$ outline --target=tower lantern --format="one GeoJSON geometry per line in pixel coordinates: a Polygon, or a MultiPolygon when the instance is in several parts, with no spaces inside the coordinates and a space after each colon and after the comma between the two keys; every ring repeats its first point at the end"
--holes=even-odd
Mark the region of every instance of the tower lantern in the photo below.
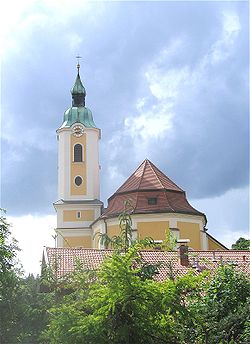
{"type": "Polygon", "coordinates": [[[74,86],[73,87],[71,91],[72,97],[72,106],[75,107],[84,107],[85,105],[86,90],[85,89],[81,81],[81,80],[79,72],[80,66],[79,61],[77,64],[77,71],[78,69],[77,75],[74,86]]]}

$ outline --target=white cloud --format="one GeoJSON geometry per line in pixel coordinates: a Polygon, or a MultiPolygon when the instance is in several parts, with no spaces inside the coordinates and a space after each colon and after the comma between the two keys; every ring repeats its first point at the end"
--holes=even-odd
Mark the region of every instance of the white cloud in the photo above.
{"type": "MultiPolygon", "coordinates": [[[[29,128],[31,127],[26,127],[24,131],[20,131],[19,125],[20,124],[14,121],[15,115],[9,115],[8,121],[4,121],[2,124],[2,128],[1,137],[9,143],[14,148],[19,149],[22,145],[25,149],[29,147],[36,148],[42,151],[48,151],[50,152],[56,150],[54,143],[55,139],[54,136],[54,132],[50,132],[47,128],[35,127],[29,128]],[[18,134],[18,141],[17,138],[17,132],[18,134]]],[[[13,160],[15,154],[13,151],[13,160]]]]}
{"type": "Polygon", "coordinates": [[[108,174],[110,178],[110,179],[115,180],[118,185],[119,185],[120,181],[124,180],[124,176],[120,173],[117,167],[117,166],[112,165],[108,167],[108,174]]]}
{"type": "Polygon", "coordinates": [[[136,117],[130,117],[126,118],[124,123],[125,125],[125,131],[129,133],[132,137],[134,139],[138,137],[142,138],[144,142],[152,138],[163,137],[167,131],[168,131],[173,127],[171,122],[173,114],[167,107],[163,106],[158,106],[151,112],[145,112],[136,117]]]}
{"type": "Polygon", "coordinates": [[[155,96],[158,100],[162,101],[166,101],[173,103],[179,95],[179,91],[181,87],[186,81],[189,77],[190,72],[187,66],[179,69],[168,69],[167,71],[163,72],[160,66],[155,65],[153,67],[149,66],[149,70],[145,72],[146,79],[148,83],[149,88],[153,96],[155,96]]]}
{"type": "Polygon", "coordinates": [[[47,246],[54,247],[54,240],[51,236],[55,234],[54,229],[56,226],[56,216],[49,215],[40,217],[32,215],[26,215],[28,216],[14,217],[8,217],[8,222],[12,224],[11,230],[13,237],[18,240],[18,245],[22,250],[17,254],[23,266],[24,270],[26,274],[31,273],[36,274],[40,274],[41,270],[40,266],[42,258],[43,246],[47,246]]]}
{"type": "Polygon", "coordinates": [[[170,60],[176,57],[176,55],[177,55],[181,54],[183,50],[183,46],[185,45],[185,37],[183,36],[184,37],[178,36],[180,37],[176,37],[170,41],[169,45],[162,48],[161,50],[154,59],[152,63],[151,61],[151,67],[156,66],[161,66],[165,64],[166,60],[170,60]]]}
{"type": "Polygon", "coordinates": [[[66,36],[66,40],[68,41],[68,46],[70,50],[74,53],[78,51],[79,49],[79,47],[82,42],[82,38],[79,34],[75,33],[71,33],[66,36]]]}
{"type": "Polygon", "coordinates": [[[217,240],[223,243],[227,248],[231,249],[232,244],[233,244],[241,237],[248,239],[250,239],[250,235],[243,231],[237,231],[223,230],[215,236],[216,234],[214,236],[217,240]]]}
{"type": "Polygon", "coordinates": [[[171,43],[169,47],[163,48],[159,54],[146,68],[144,75],[145,81],[150,92],[142,97],[137,99],[136,108],[138,113],[127,117],[124,122],[124,133],[132,137],[135,145],[138,148],[137,142],[146,149],[146,145],[150,144],[150,139],[162,138],[167,135],[170,135],[172,127],[172,122],[174,115],[173,109],[180,96],[180,91],[183,86],[190,78],[190,72],[188,66],[178,69],[162,69],[162,65],[171,56],[179,51],[183,42],[180,38],[171,43]],[[153,96],[157,99],[157,103],[149,106],[148,108],[148,99],[153,96]]]}
{"type": "MultiPolygon", "coordinates": [[[[11,51],[18,52],[22,47],[22,43],[25,37],[32,34],[35,28],[39,27],[46,28],[50,26],[54,28],[58,25],[66,25],[71,19],[74,16],[80,12],[83,14],[91,9],[92,5],[91,2],[83,0],[74,0],[70,1],[66,0],[43,0],[39,1],[33,0],[14,0],[10,2],[2,1],[0,11],[1,15],[0,22],[0,45],[1,49],[0,53],[3,59],[8,57],[8,53],[13,52],[11,51]]],[[[79,44],[79,39],[76,43],[76,35],[73,39],[71,38],[70,45],[79,44]]],[[[65,33],[66,37],[69,33],[65,33]]]]}
{"type": "Polygon", "coordinates": [[[175,106],[181,102],[183,94],[187,94],[192,90],[194,91],[202,87],[210,72],[211,65],[218,63],[230,56],[233,47],[240,30],[240,24],[238,15],[231,13],[223,13],[221,18],[222,22],[222,31],[219,39],[211,45],[210,50],[202,57],[197,65],[192,69],[188,66],[180,66],[180,68],[161,68],[177,57],[180,52],[187,48],[185,40],[180,37],[170,43],[168,47],[164,47],[159,54],[146,68],[144,75],[150,93],[138,99],[136,105],[138,113],[126,118],[124,124],[124,132],[129,134],[134,140],[139,139],[141,144],[148,145],[150,139],[161,138],[167,135],[171,134],[172,124],[175,114],[175,106]],[[157,99],[157,105],[152,105],[149,109],[147,106],[147,99],[153,96],[157,99]]]}
{"type": "Polygon", "coordinates": [[[224,244],[229,247],[240,237],[249,237],[249,187],[239,189],[233,189],[218,197],[196,200],[192,200],[191,203],[196,209],[205,213],[207,217],[208,221],[207,227],[209,231],[208,232],[224,244]]]}
{"type": "Polygon", "coordinates": [[[235,41],[240,31],[241,27],[238,15],[237,14],[224,12],[223,15],[223,30],[220,39],[219,39],[213,44],[211,48],[210,59],[211,63],[214,64],[221,62],[229,57],[235,41]]]}
{"type": "Polygon", "coordinates": [[[223,12],[223,25],[224,33],[223,31],[224,36],[230,40],[231,42],[231,39],[235,38],[235,36],[237,36],[241,28],[239,17],[236,13],[223,12]]]}

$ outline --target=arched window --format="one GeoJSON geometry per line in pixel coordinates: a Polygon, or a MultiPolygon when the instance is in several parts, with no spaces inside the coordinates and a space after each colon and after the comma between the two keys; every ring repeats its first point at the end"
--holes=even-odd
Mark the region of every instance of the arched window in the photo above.
{"type": "Polygon", "coordinates": [[[74,160],[72,161],[77,162],[81,162],[83,161],[83,157],[82,146],[81,144],[76,144],[74,147],[74,160]]]}

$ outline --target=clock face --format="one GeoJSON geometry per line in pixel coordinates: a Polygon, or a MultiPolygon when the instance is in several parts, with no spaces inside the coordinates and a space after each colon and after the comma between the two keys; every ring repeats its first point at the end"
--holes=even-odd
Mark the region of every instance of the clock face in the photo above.
{"type": "Polygon", "coordinates": [[[84,131],[83,127],[78,125],[79,126],[75,126],[73,129],[73,135],[77,137],[78,137],[82,136],[84,131]]]}

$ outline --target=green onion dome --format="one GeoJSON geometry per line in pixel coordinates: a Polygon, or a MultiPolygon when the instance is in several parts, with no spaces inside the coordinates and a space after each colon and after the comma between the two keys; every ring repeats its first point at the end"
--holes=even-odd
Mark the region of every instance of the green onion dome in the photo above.
{"type": "Polygon", "coordinates": [[[87,107],[83,106],[79,107],[71,107],[67,110],[66,110],[64,114],[64,118],[62,126],[59,128],[70,127],[75,123],[80,123],[84,125],[85,127],[90,128],[97,128],[94,122],[93,118],[92,113],[87,107]]]}

